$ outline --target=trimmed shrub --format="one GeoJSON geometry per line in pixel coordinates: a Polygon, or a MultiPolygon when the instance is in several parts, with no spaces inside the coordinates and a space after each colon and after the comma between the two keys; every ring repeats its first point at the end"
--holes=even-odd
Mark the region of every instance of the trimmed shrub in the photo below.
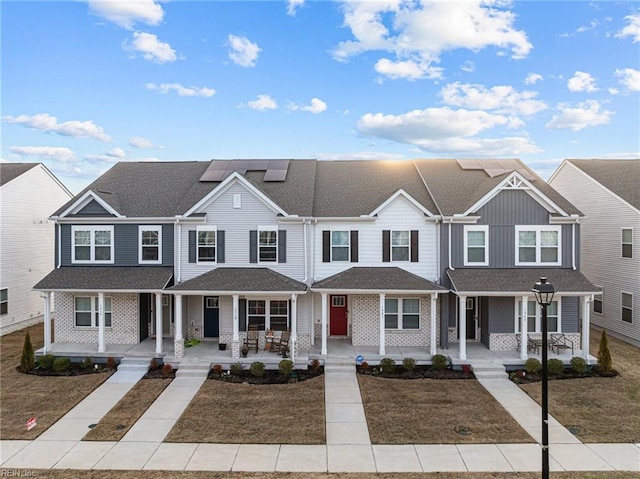
{"type": "Polygon", "coordinates": [[[25,336],[20,364],[22,372],[29,372],[34,369],[35,361],[35,357],[33,347],[30,339],[30,335],[28,331],[27,331],[25,336]]]}
{"type": "Polygon", "coordinates": [[[599,346],[598,357],[598,368],[602,371],[608,372],[612,370],[612,361],[610,353],[608,346],[608,340],[606,330],[603,330],[599,346]]]}
{"type": "Polygon", "coordinates": [[[38,368],[45,370],[51,370],[53,366],[53,364],[55,360],[55,356],[54,356],[50,354],[45,354],[47,355],[40,356],[37,360],[37,364],[38,368]]]}
{"type": "Polygon", "coordinates": [[[59,373],[66,372],[69,370],[71,363],[69,358],[63,357],[58,357],[60,358],[56,358],[52,366],[54,371],[59,373]]]}
{"type": "Polygon", "coordinates": [[[370,366],[368,362],[364,361],[361,364],[361,368],[366,371],[367,370],[371,367],[370,366]]]}
{"type": "Polygon", "coordinates": [[[81,361],[80,366],[80,368],[84,370],[90,370],[94,367],[94,363],[92,358],[90,357],[86,357],[81,361]]]}
{"type": "Polygon", "coordinates": [[[171,364],[169,363],[164,363],[162,367],[162,373],[164,376],[168,376],[173,372],[173,368],[171,364]]]}
{"type": "Polygon", "coordinates": [[[446,369],[447,367],[447,360],[445,356],[440,354],[435,354],[437,355],[432,356],[432,369],[437,371],[441,371],[446,369]]]}
{"type": "Polygon", "coordinates": [[[313,371],[319,371],[321,366],[320,361],[317,359],[313,359],[310,366],[313,371]]]}
{"type": "Polygon", "coordinates": [[[283,375],[289,377],[294,367],[294,365],[293,361],[286,359],[284,359],[280,361],[279,366],[278,366],[280,371],[283,375]]]}
{"type": "Polygon", "coordinates": [[[547,365],[547,369],[549,374],[552,375],[561,375],[564,369],[564,365],[562,361],[556,358],[553,358],[548,360],[547,365]]]}
{"type": "Polygon", "coordinates": [[[155,370],[160,368],[158,361],[154,358],[153,357],[150,361],[149,370],[155,370]]]}
{"type": "Polygon", "coordinates": [[[391,373],[395,371],[395,366],[396,364],[394,360],[390,358],[383,358],[380,362],[380,369],[385,373],[391,373]]]}
{"type": "Polygon", "coordinates": [[[542,366],[540,362],[537,358],[530,358],[526,360],[525,365],[525,369],[527,373],[531,374],[535,374],[539,373],[542,369],[542,366]]]}
{"type": "Polygon", "coordinates": [[[416,361],[412,358],[408,358],[408,357],[403,359],[402,364],[403,369],[404,369],[408,371],[412,371],[414,370],[416,366],[416,361]]]}
{"type": "Polygon", "coordinates": [[[264,376],[265,366],[265,364],[261,362],[257,361],[250,364],[250,372],[252,376],[256,377],[260,377],[264,376]]]}
{"type": "Polygon", "coordinates": [[[220,375],[224,372],[223,371],[222,365],[218,364],[214,364],[211,369],[216,374],[220,375]]]}
{"type": "Polygon", "coordinates": [[[579,374],[586,374],[588,370],[588,365],[586,361],[582,358],[580,357],[573,357],[570,362],[570,363],[572,370],[579,374]]]}
{"type": "Polygon", "coordinates": [[[240,375],[244,369],[244,365],[240,362],[236,362],[230,366],[230,370],[232,374],[236,375],[240,375]]]}
{"type": "Polygon", "coordinates": [[[109,356],[106,360],[106,364],[107,368],[111,371],[116,370],[117,366],[117,363],[114,357],[109,356]]]}

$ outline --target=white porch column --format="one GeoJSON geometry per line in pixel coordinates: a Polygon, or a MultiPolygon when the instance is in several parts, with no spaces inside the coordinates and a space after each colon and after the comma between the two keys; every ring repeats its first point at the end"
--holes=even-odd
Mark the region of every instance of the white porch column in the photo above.
{"type": "Polygon", "coordinates": [[[291,360],[295,362],[295,359],[297,355],[297,294],[291,294],[291,324],[290,347],[290,356],[291,360]]]}
{"type": "Polygon", "coordinates": [[[437,352],[437,335],[436,331],[437,325],[437,303],[438,293],[431,293],[430,312],[430,353],[433,357],[437,352]]]}
{"type": "Polygon", "coordinates": [[[104,292],[98,292],[98,324],[99,322],[98,331],[98,352],[105,352],[105,306],[104,308],[105,299],[104,292]]]}
{"type": "Polygon", "coordinates": [[[162,354],[163,329],[162,298],[162,293],[155,293],[155,306],[156,324],[155,328],[156,340],[156,354],[162,354]]]}
{"type": "Polygon", "coordinates": [[[525,360],[528,358],[527,342],[528,324],[528,297],[523,295],[521,299],[522,305],[521,312],[520,335],[521,336],[520,341],[521,346],[520,355],[520,359],[525,360]]]}
{"type": "Polygon", "coordinates": [[[459,338],[459,360],[466,360],[466,296],[459,296],[458,326],[459,338]]]}
{"type": "Polygon", "coordinates": [[[590,308],[591,296],[584,296],[583,299],[582,329],[582,356],[589,365],[588,357],[589,358],[590,329],[590,308]]]}
{"type": "Polygon", "coordinates": [[[233,334],[232,341],[239,341],[239,295],[233,295],[233,334]]]}
{"type": "Polygon", "coordinates": [[[182,305],[182,295],[175,295],[175,323],[174,332],[175,330],[174,339],[174,355],[179,358],[184,356],[184,347],[183,328],[182,305]]]}
{"type": "Polygon", "coordinates": [[[321,354],[326,356],[327,352],[327,321],[328,297],[327,293],[321,293],[322,309],[321,335],[321,354]]]}
{"type": "Polygon", "coordinates": [[[42,298],[44,299],[44,353],[46,354],[50,352],[52,348],[51,341],[52,336],[51,331],[51,292],[47,292],[42,294],[42,298]]]}
{"type": "Polygon", "coordinates": [[[385,344],[385,293],[379,293],[379,300],[380,301],[379,308],[379,327],[380,331],[379,344],[379,355],[386,355],[385,344]]]}

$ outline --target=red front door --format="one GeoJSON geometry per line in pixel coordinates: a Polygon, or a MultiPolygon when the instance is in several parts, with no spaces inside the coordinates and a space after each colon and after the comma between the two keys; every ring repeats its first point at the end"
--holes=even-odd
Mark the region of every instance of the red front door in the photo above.
{"type": "Polygon", "coordinates": [[[329,299],[330,303],[330,335],[335,336],[347,336],[347,295],[331,295],[329,299]]]}

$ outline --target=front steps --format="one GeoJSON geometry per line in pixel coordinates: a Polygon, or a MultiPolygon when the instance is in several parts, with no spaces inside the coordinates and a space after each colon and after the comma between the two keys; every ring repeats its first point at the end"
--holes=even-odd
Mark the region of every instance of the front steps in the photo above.
{"type": "Polygon", "coordinates": [[[324,370],[325,374],[330,373],[355,373],[355,361],[352,359],[338,359],[326,358],[324,365],[324,370]]]}
{"type": "Polygon", "coordinates": [[[141,357],[123,357],[121,360],[117,370],[122,372],[127,371],[136,373],[141,372],[146,373],[148,370],[150,365],[151,357],[147,358],[141,357]]]}
{"type": "Polygon", "coordinates": [[[176,378],[182,377],[197,378],[207,378],[210,368],[210,363],[205,362],[193,363],[185,362],[181,362],[178,367],[176,374],[176,378]]]}
{"type": "Polygon", "coordinates": [[[478,379],[508,379],[508,374],[505,368],[502,364],[496,363],[473,363],[471,364],[475,377],[478,379]]]}

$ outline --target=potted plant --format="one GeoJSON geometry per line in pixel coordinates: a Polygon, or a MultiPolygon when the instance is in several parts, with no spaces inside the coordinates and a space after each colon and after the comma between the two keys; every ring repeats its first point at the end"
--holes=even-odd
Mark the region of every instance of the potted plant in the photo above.
{"type": "Polygon", "coordinates": [[[248,346],[244,344],[241,350],[241,354],[243,358],[246,358],[248,354],[249,350],[248,346]]]}
{"type": "Polygon", "coordinates": [[[226,348],[227,344],[225,343],[219,343],[219,350],[223,351],[227,349],[226,348]]]}

